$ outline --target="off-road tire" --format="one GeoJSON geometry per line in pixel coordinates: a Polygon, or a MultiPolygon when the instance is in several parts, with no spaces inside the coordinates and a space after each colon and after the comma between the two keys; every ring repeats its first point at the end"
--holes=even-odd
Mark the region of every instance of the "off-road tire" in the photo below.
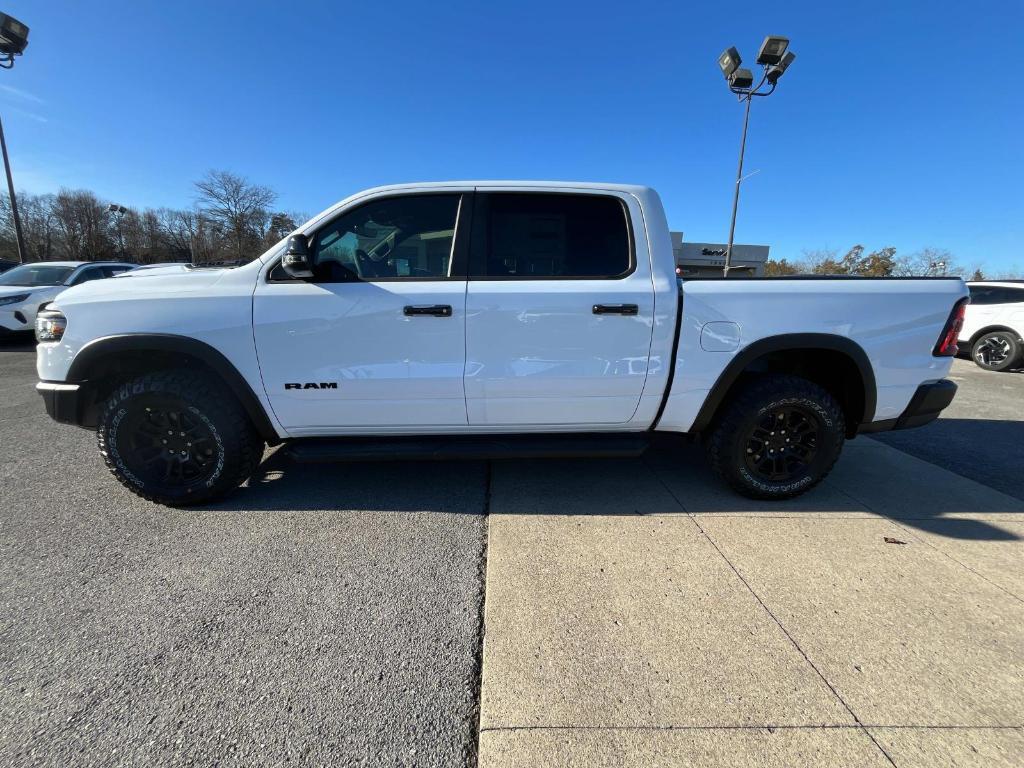
{"type": "Polygon", "coordinates": [[[822,481],[833,467],[841,452],[845,437],[845,420],[843,412],[836,400],[823,388],[805,379],[789,375],[765,374],[752,378],[737,391],[715,422],[705,442],[706,451],[712,469],[730,486],[740,494],[754,499],[786,499],[802,494],[822,481]],[[769,415],[783,409],[805,414],[807,419],[816,424],[815,454],[806,467],[783,480],[769,481],[749,468],[746,456],[752,431],[769,415]]]}
{"type": "Polygon", "coordinates": [[[971,358],[979,368],[990,371],[1001,372],[1015,368],[1021,362],[1022,350],[1019,338],[1015,333],[1008,331],[994,331],[983,335],[977,339],[971,348],[971,358]],[[997,362],[984,362],[984,356],[979,353],[986,344],[991,345],[995,344],[1006,350],[1003,357],[997,362]]]}
{"type": "Polygon", "coordinates": [[[156,503],[177,507],[193,506],[225,496],[244,482],[254,473],[262,458],[264,442],[239,403],[217,379],[205,373],[181,369],[150,373],[118,385],[102,406],[97,433],[98,446],[108,468],[121,484],[138,496],[156,503]],[[125,419],[138,418],[139,412],[154,402],[174,404],[201,423],[212,437],[214,461],[210,476],[191,483],[157,482],[130,468],[139,456],[132,456],[129,437],[121,427],[125,419]]]}

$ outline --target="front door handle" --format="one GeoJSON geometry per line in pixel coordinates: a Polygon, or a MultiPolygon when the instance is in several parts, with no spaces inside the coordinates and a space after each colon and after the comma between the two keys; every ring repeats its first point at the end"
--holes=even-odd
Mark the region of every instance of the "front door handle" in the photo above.
{"type": "Polygon", "coordinates": [[[599,315],[604,314],[637,315],[639,310],[638,305],[634,304],[595,304],[593,307],[593,314],[599,315]]]}
{"type": "Polygon", "coordinates": [[[436,305],[418,306],[406,305],[403,310],[404,316],[426,316],[451,317],[453,313],[451,305],[436,305]]]}

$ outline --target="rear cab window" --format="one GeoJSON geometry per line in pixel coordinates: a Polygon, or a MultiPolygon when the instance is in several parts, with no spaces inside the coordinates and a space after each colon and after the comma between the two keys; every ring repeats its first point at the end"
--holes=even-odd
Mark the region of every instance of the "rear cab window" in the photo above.
{"type": "Polygon", "coordinates": [[[477,194],[474,215],[469,279],[502,280],[529,279],[611,279],[625,277],[634,270],[635,264],[628,213],[623,202],[616,197],[594,194],[494,192],[477,194]]]}

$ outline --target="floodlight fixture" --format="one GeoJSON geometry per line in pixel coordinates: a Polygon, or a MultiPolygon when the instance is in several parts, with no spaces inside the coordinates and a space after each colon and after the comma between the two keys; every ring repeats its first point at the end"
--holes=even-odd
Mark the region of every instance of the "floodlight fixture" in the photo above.
{"type": "Polygon", "coordinates": [[[22,54],[27,46],[29,30],[27,26],[16,19],[4,13],[0,13],[0,66],[7,68],[12,67],[14,57],[22,54]]]}
{"type": "Polygon", "coordinates": [[[765,76],[770,84],[774,85],[784,73],[796,58],[795,54],[791,52],[787,52],[778,64],[770,68],[765,76]]]}
{"type": "Polygon", "coordinates": [[[760,47],[756,61],[759,65],[766,66],[778,64],[782,59],[785,53],[789,43],[789,39],[781,36],[767,36],[760,47]]]}
{"type": "Polygon", "coordinates": [[[747,89],[751,87],[753,83],[753,73],[748,69],[744,68],[740,68],[733,73],[729,80],[731,87],[735,89],[747,89]]]}
{"type": "Polygon", "coordinates": [[[730,47],[721,54],[718,59],[718,63],[725,78],[729,80],[742,62],[740,55],[735,47],[730,47]]]}

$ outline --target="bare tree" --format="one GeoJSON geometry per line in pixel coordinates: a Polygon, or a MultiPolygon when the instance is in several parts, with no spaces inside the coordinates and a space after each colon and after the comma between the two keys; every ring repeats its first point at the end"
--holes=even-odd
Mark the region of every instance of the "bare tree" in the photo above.
{"type": "Polygon", "coordinates": [[[268,187],[253,184],[242,177],[228,171],[210,170],[204,178],[195,184],[199,194],[198,202],[212,220],[220,225],[225,234],[231,238],[232,258],[241,261],[247,261],[257,255],[256,251],[266,236],[270,218],[269,208],[277,198],[276,193],[268,187]]]}
{"type": "Polygon", "coordinates": [[[965,270],[957,264],[955,256],[947,250],[928,247],[900,259],[896,263],[894,274],[898,276],[939,276],[943,275],[962,276],[965,270]]]}

